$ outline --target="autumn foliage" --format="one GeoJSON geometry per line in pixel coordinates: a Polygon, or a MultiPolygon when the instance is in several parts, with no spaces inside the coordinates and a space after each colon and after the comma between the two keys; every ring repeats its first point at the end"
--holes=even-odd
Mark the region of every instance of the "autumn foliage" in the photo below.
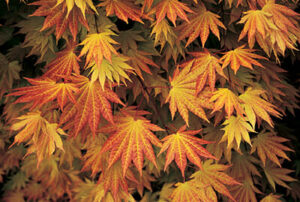
{"type": "Polygon", "coordinates": [[[151,202],[155,201],[194,202],[232,201],[251,202],[281,201],[280,199],[300,200],[300,183],[296,180],[300,170],[300,163],[295,159],[300,147],[294,134],[283,131],[279,122],[287,116],[292,116],[298,108],[298,91],[287,76],[287,69],[283,64],[283,60],[294,60],[299,55],[298,47],[300,40],[300,14],[296,12],[297,1],[289,0],[118,0],[34,0],[26,1],[0,0],[0,78],[0,90],[2,113],[0,125],[0,180],[3,184],[1,195],[4,201],[101,201],[105,202],[132,201],[151,202]]]}

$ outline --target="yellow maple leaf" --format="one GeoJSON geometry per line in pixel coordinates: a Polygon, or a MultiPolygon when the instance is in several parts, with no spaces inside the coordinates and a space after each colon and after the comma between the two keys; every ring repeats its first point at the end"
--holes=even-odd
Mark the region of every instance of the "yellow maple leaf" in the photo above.
{"type": "Polygon", "coordinates": [[[196,92],[195,88],[197,75],[190,71],[192,65],[187,65],[189,66],[184,67],[180,72],[178,68],[174,71],[173,78],[170,80],[171,85],[171,89],[167,98],[166,102],[170,102],[169,106],[171,113],[173,119],[177,110],[178,110],[180,114],[183,118],[187,125],[189,121],[188,111],[190,111],[201,118],[209,122],[204,111],[203,107],[212,109],[212,105],[209,99],[211,96],[211,92],[207,89],[203,91],[198,95],[196,97],[196,92]]]}
{"type": "Polygon", "coordinates": [[[85,12],[87,8],[87,4],[96,14],[97,12],[97,11],[94,5],[92,0],[57,0],[57,4],[55,5],[58,5],[64,3],[67,7],[67,13],[68,15],[73,8],[75,4],[79,9],[80,7],[81,13],[82,11],[83,16],[85,16],[85,12]]]}
{"type": "Polygon", "coordinates": [[[259,117],[269,123],[269,125],[273,127],[273,123],[271,119],[269,114],[273,115],[278,118],[281,118],[281,114],[277,111],[276,110],[276,106],[261,98],[261,97],[265,92],[264,90],[254,89],[250,87],[243,93],[239,97],[244,103],[242,105],[244,109],[246,115],[249,121],[254,128],[256,121],[256,116],[259,117]]]}
{"type": "Polygon", "coordinates": [[[119,86],[121,82],[125,84],[126,84],[126,79],[130,81],[132,81],[131,80],[127,74],[127,72],[133,72],[134,68],[129,65],[125,62],[129,60],[130,59],[123,56],[119,56],[113,55],[112,56],[110,60],[103,59],[100,65],[100,67],[98,63],[94,62],[90,62],[90,64],[86,67],[91,69],[90,73],[91,75],[91,81],[93,82],[97,80],[98,80],[103,90],[105,87],[105,83],[107,78],[111,83],[109,84],[111,84],[116,81],[119,86]]]}
{"type": "Polygon", "coordinates": [[[114,32],[110,30],[110,25],[107,25],[103,31],[103,32],[91,34],[90,34],[78,45],[83,45],[83,47],[80,53],[79,57],[81,57],[86,54],[86,65],[93,61],[98,65],[96,66],[101,66],[101,65],[103,58],[104,58],[111,62],[112,53],[116,55],[118,55],[117,51],[115,49],[112,44],[118,44],[116,41],[111,38],[111,36],[117,36],[114,32]]]}
{"type": "Polygon", "coordinates": [[[275,195],[272,193],[263,198],[260,202],[280,202],[283,200],[280,200],[281,196],[279,195],[275,195]]]}
{"type": "Polygon", "coordinates": [[[230,118],[234,110],[238,113],[236,114],[242,116],[244,113],[244,111],[241,105],[241,99],[233,92],[230,89],[226,88],[219,88],[218,90],[214,92],[212,97],[210,98],[210,102],[215,102],[214,105],[214,107],[212,113],[221,109],[225,106],[225,110],[228,116],[228,120],[230,118]]]}
{"type": "Polygon", "coordinates": [[[225,131],[225,132],[220,142],[224,142],[224,141],[228,140],[227,150],[228,149],[231,147],[234,139],[238,148],[239,148],[241,140],[245,140],[247,143],[251,145],[250,136],[249,137],[249,132],[255,132],[253,127],[248,123],[244,117],[238,115],[236,118],[236,116],[232,116],[228,119],[225,120],[223,124],[225,127],[221,129],[225,131]]]}
{"type": "Polygon", "coordinates": [[[39,111],[36,112],[29,112],[25,115],[23,115],[17,118],[18,122],[14,123],[11,127],[11,130],[17,131],[21,130],[15,137],[13,144],[10,147],[17,143],[19,144],[22,142],[28,142],[29,146],[26,156],[34,152],[36,152],[38,162],[37,163],[37,167],[44,158],[49,158],[54,152],[56,147],[63,150],[63,144],[60,135],[66,135],[66,133],[61,129],[56,126],[58,125],[54,123],[50,123],[42,117],[39,111]]]}
{"type": "Polygon", "coordinates": [[[177,202],[198,201],[202,201],[202,197],[199,193],[199,191],[198,186],[195,186],[195,183],[193,183],[189,181],[186,182],[182,183],[179,183],[181,182],[175,184],[176,187],[170,197],[171,197],[173,202],[177,202]]]}

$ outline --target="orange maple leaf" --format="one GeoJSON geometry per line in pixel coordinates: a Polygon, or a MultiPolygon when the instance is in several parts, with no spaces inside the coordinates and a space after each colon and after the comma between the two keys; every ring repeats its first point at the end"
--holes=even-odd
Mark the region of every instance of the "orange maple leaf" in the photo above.
{"type": "Polygon", "coordinates": [[[61,76],[70,76],[72,72],[77,73],[75,74],[80,74],[80,67],[78,63],[79,59],[77,55],[75,54],[74,50],[76,46],[75,43],[70,43],[67,48],[61,51],[56,54],[56,58],[54,59],[48,64],[44,68],[48,70],[43,74],[44,79],[46,77],[56,79],[60,77],[61,76]]]}
{"type": "Polygon", "coordinates": [[[239,185],[241,184],[234,179],[223,172],[225,170],[231,166],[219,164],[213,164],[213,160],[209,160],[205,161],[202,166],[203,169],[198,171],[191,175],[191,178],[195,178],[192,180],[196,183],[198,183],[203,184],[207,186],[210,186],[217,191],[222,194],[228,197],[232,200],[235,201],[235,199],[233,198],[228,190],[225,185],[239,185]]]}
{"type": "Polygon", "coordinates": [[[241,99],[233,92],[230,89],[226,88],[219,88],[218,90],[214,92],[214,94],[210,99],[211,102],[215,102],[214,105],[214,107],[212,113],[221,109],[225,106],[225,110],[228,116],[229,119],[235,109],[237,113],[237,114],[242,116],[244,113],[244,111],[241,105],[241,99]]]}
{"type": "Polygon", "coordinates": [[[241,185],[236,185],[231,188],[230,189],[231,192],[234,198],[238,201],[256,202],[257,202],[256,194],[262,194],[262,192],[254,186],[252,179],[252,178],[247,177],[242,183],[241,181],[241,185]]]}
{"type": "Polygon", "coordinates": [[[28,4],[30,5],[34,5],[41,6],[30,16],[46,16],[43,26],[40,31],[46,30],[46,29],[50,28],[55,25],[56,27],[56,38],[57,40],[61,37],[68,27],[73,37],[73,39],[75,42],[78,31],[78,22],[79,22],[89,30],[89,27],[87,22],[84,16],[78,7],[74,7],[70,12],[69,15],[67,9],[66,4],[62,4],[56,5],[57,4],[57,0],[42,0],[28,4]]]}
{"type": "Polygon", "coordinates": [[[183,118],[187,125],[188,125],[189,118],[188,114],[188,110],[192,112],[201,118],[209,122],[204,111],[203,107],[212,109],[212,105],[209,99],[212,95],[210,91],[206,90],[202,91],[197,97],[196,94],[196,90],[195,90],[197,75],[190,71],[192,62],[189,65],[184,67],[180,72],[178,67],[174,72],[172,80],[170,77],[171,89],[167,98],[166,101],[170,103],[169,107],[171,112],[172,118],[174,118],[176,110],[178,110],[180,114],[183,118]]]}
{"type": "Polygon", "coordinates": [[[226,28],[223,24],[218,18],[221,18],[218,15],[211,12],[207,10],[203,4],[198,4],[200,5],[194,13],[196,13],[191,15],[190,16],[190,23],[185,22],[177,28],[180,30],[180,34],[177,40],[181,40],[187,37],[189,37],[189,38],[186,44],[186,47],[191,43],[199,36],[200,36],[202,45],[203,48],[210,33],[210,30],[220,41],[220,36],[218,26],[224,28],[222,29],[226,29],[226,28]]]}
{"type": "Polygon", "coordinates": [[[244,103],[242,106],[244,107],[245,113],[247,117],[252,125],[254,127],[256,120],[256,116],[257,116],[266,121],[269,125],[273,127],[273,123],[271,119],[269,114],[276,116],[274,117],[280,118],[281,114],[277,111],[276,110],[276,106],[261,98],[260,96],[264,94],[265,92],[264,90],[254,89],[250,87],[243,93],[239,97],[244,103]]]}
{"type": "Polygon", "coordinates": [[[74,94],[79,90],[74,84],[65,82],[60,83],[48,78],[42,79],[36,78],[38,79],[25,78],[32,86],[23,87],[15,89],[13,93],[12,93],[7,96],[21,96],[14,103],[21,103],[32,102],[32,106],[30,107],[30,111],[36,107],[40,108],[40,107],[48,102],[52,101],[56,99],[59,105],[61,110],[63,110],[64,106],[69,99],[72,103],[76,102],[74,94]]]}
{"type": "Polygon", "coordinates": [[[180,169],[183,177],[184,177],[184,173],[187,163],[187,159],[200,168],[202,168],[200,156],[206,158],[210,158],[217,159],[208,152],[205,148],[200,145],[205,144],[213,143],[193,136],[197,134],[202,130],[189,131],[185,131],[187,126],[183,126],[178,130],[176,134],[169,135],[162,139],[163,143],[161,150],[158,155],[167,150],[166,160],[164,170],[165,170],[174,159],[176,163],[180,169]]]}
{"type": "Polygon", "coordinates": [[[229,63],[232,70],[233,70],[236,75],[236,71],[237,72],[241,65],[248,68],[252,70],[253,68],[252,64],[263,68],[263,66],[257,61],[254,59],[262,59],[266,60],[268,59],[264,57],[253,53],[251,53],[255,51],[256,50],[248,49],[243,48],[247,45],[243,45],[233,50],[226,52],[225,55],[219,60],[223,63],[222,66],[223,69],[229,65],[229,63]]]}
{"type": "Polygon", "coordinates": [[[87,77],[78,75],[71,78],[72,82],[73,82],[80,88],[76,95],[76,104],[69,104],[63,112],[60,118],[60,125],[66,123],[73,118],[74,122],[72,122],[74,130],[74,136],[76,136],[83,128],[87,122],[94,136],[95,135],[99,124],[100,118],[100,114],[107,120],[113,124],[113,119],[111,106],[109,101],[117,103],[124,105],[115,93],[111,90],[107,88],[102,89],[98,81],[92,82],[87,77]]]}
{"type": "Polygon", "coordinates": [[[274,162],[275,163],[281,168],[281,164],[277,156],[281,157],[285,159],[290,160],[288,156],[286,155],[284,151],[294,151],[281,143],[289,141],[288,139],[281,137],[275,135],[274,133],[262,131],[262,132],[257,135],[257,137],[256,137],[251,140],[252,142],[252,147],[250,152],[251,154],[257,151],[257,153],[263,164],[265,167],[266,161],[266,159],[270,159],[269,160],[274,162]]]}
{"type": "Polygon", "coordinates": [[[270,19],[272,15],[262,10],[251,10],[244,12],[244,15],[238,23],[243,23],[245,24],[243,29],[239,37],[239,41],[240,40],[245,37],[248,32],[248,43],[250,48],[253,48],[255,41],[256,33],[259,33],[262,38],[265,39],[267,34],[273,31],[278,29],[273,23],[270,19]]]}
{"type": "Polygon", "coordinates": [[[11,131],[12,130],[16,131],[21,130],[15,137],[13,144],[10,147],[17,143],[19,144],[22,142],[28,142],[30,145],[27,151],[26,156],[36,151],[37,159],[37,166],[38,168],[43,159],[51,156],[54,152],[56,147],[64,151],[63,144],[60,135],[66,135],[63,129],[57,128],[57,124],[50,123],[45,119],[41,116],[41,112],[37,111],[38,112],[29,112],[25,115],[23,115],[17,118],[18,122],[14,123],[11,127],[11,131]]]}
{"type": "Polygon", "coordinates": [[[227,79],[227,78],[222,69],[218,58],[212,54],[206,49],[205,48],[203,52],[190,52],[189,54],[195,57],[195,58],[181,65],[182,66],[186,66],[187,63],[192,62],[192,70],[193,74],[195,74],[199,75],[196,82],[196,94],[197,94],[203,90],[206,83],[208,83],[211,91],[215,91],[216,76],[216,72],[223,77],[227,79]]]}
{"type": "Polygon", "coordinates": [[[121,0],[103,0],[105,1],[101,3],[96,6],[103,7],[105,7],[106,11],[106,15],[109,16],[114,14],[120,19],[128,23],[128,18],[134,21],[135,21],[139,22],[143,24],[141,17],[145,18],[150,19],[147,14],[142,13],[142,11],[136,6],[134,4],[131,0],[129,0],[125,2],[121,0]]]}
{"type": "Polygon", "coordinates": [[[148,112],[135,110],[134,107],[129,107],[131,108],[123,109],[118,115],[114,116],[114,120],[115,124],[110,126],[110,124],[105,127],[101,128],[101,132],[112,133],[107,140],[103,146],[101,152],[110,151],[110,154],[108,167],[110,168],[117,160],[121,158],[123,171],[123,176],[125,176],[127,170],[132,160],[139,172],[142,176],[142,171],[144,159],[144,155],[157,167],[155,155],[152,147],[151,143],[159,147],[163,146],[162,145],[158,138],[150,131],[164,131],[159,127],[150,123],[150,121],[143,117],[144,114],[148,114],[148,112]]]}
{"type": "Polygon", "coordinates": [[[176,23],[175,23],[177,16],[188,22],[190,22],[189,21],[185,13],[185,11],[192,13],[194,12],[186,5],[187,4],[182,3],[177,0],[161,0],[154,8],[153,7],[149,13],[150,14],[155,13],[156,15],[156,23],[159,23],[165,18],[166,14],[168,18],[176,27],[176,23]]]}
{"type": "Polygon", "coordinates": [[[111,62],[112,53],[116,55],[118,55],[117,51],[115,49],[112,45],[113,44],[118,44],[116,41],[111,38],[111,36],[117,36],[114,32],[109,29],[110,26],[107,26],[104,30],[104,31],[100,33],[96,33],[88,35],[80,44],[80,45],[84,45],[80,53],[79,57],[81,57],[86,54],[87,54],[86,59],[86,65],[90,63],[93,59],[97,65],[97,66],[101,66],[102,61],[103,57],[109,61],[111,62]]]}

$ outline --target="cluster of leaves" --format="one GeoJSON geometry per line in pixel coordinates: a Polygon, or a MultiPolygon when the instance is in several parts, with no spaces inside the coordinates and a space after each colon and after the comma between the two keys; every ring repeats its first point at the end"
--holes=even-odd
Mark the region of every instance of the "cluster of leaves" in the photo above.
{"type": "Polygon", "coordinates": [[[289,83],[285,75],[286,70],[279,65],[283,57],[291,58],[299,54],[296,47],[300,40],[300,14],[294,11],[297,2],[266,0],[223,0],[219,1],[159,0],[40,0],[25,2],[0,0],[4,15],[0,15],[0,46],[6,48],[0,54],[0,93],[3,110],[0,126],[0,176],[4,176],[3,197],[5,201],[55,201],[60,200],[83,201],[211,201],[280,201],[281,195],[275,194],[278,186],[295,200],[300,199],[299,193],[300,184],[295,179],[299,173],[283,167],[285,160],[290,160],[296,144],[291,144],[288,138],[274,127],[274,121],[297,109],[298,90],[289,83]]]}

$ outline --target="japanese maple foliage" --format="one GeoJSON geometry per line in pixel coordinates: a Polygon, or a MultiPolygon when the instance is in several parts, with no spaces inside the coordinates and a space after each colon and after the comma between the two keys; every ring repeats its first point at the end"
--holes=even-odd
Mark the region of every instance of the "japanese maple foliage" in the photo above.
{"type": "Polygon", "coordinates": [[[178,202],[195,201],[278,201],[282,198],[299,200],[300,184],[296,179],[300,172],[299,161],[295,161],[299,148],[296,135],[283,128],[279,120],[298,110],[298,91],[287,77],[288,69],[283,62],[299,58],[298,46],[300,41],[300,14],[296,12],[297,0],[273,0],[102,0],[44,0],[18,1],[0,0],[0,91],[3,114],[0,121],[0,180],[4,185],[1,193],[4,201],[143,201],[174,201],[178,202]]]}

